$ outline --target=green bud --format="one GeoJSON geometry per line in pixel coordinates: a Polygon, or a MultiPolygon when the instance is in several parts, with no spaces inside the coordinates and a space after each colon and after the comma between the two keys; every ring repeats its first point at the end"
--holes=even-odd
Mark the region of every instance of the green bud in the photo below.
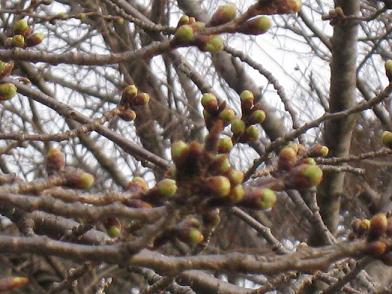
{"type": "Polygon", "coordinates": [[[198,229],[194,228],[190,228],[189,232],[188,233],[188,239],[190,243],[195,244],[200,244],[202,241],[203,243],[204,237],[203,235],[198,229]]]}
{"type": "Polygon", "coordinates": [[[230,192],[231,185],[229,179],[223,176],[215,176],[207,178],[206,184],[209,191],[213,194],[219,197],[226,197],[230,192]]]}
{"type": "Polygon", "coordinates": [[[0,61],[0,79],[1,79],[7,76],[11,73],[14,66],[14,63],[12,62],[7,63],[2,61],[0,61]]]}
{"type": "Polygon", "coordinates": [[[260,133],[257,127],[252,125],[247,128],[245,132],[245,137],[247,141],[252,141],[250,142],[257,141],[259,139],[260,135],[260,133]]]}
{"type": "Polygon", "coordinates": [[[133,121],[136,117],[137,116],[135,111],[131,110],[133,109],[123,108],[119,114],[119,117],[125,121],[133,121]]]}
{"type": "Polygon", "coordinates": [[[252,92],[248,90],[245,90],[241,92],[240,96],[241,102],[248,101],[252,101],[253,103],[254,99],[254,96],[252,92]]]}
{"type": "Polygon", "coordinates": [[[126,190],[132,192],[146,192],[149,188],[147,182],[141,177],[135,177],[130,181],[128,182],[126,190]]]}
{"type": "Polygon", "coordinates": [[[236,115],[235,111],[232,109],[227,107],[221,111],[218,116],[221,120],[228,124],[229,123],[230,123],[235,119],[236,115]]]}
{"type": "Polygon", "coordinates": [[[219,138],[218,145],[218,153],[228,153],[232,150],[233,146],[233,143],[230,137],[225,137],[220,139],[219,138]]]}
{"type": "Polygon", "coordinates": [[[21,19],[14,23],[13,31],[14,35],[18,35],[27,36],[31,31],[31,30],[26,20],[25,19],[21,19]]]}
{"type": "Polygon", "coordinates": [[[259,124],[263,123],[266,117],[266,115],[264,111],[262,110],[257,110],[251,113],[250,120],[252,124],[259,124]]]}
{"type": "Polygon", "coordinates": [[[19,34],[20,35],[14,35],[12,38],[12,45],[13,47],[17,47],[24,48],[25,46],[25,41],[24,36],[19,34]]]}
{"type": "Polygon", "coordinates": [[[282,148],[279,153],[278,164],[278,169],[281,170],[287,170],[291,168],[296,164],[298,159],[297,157],[297,153],[292,147],[288,146],[282,148]]]}
{"type": "Polygon", "coordinates": [[[187,144],[183,141],[177,141],[173,143],[171,149],[171,155],[174,162],[177,162],[178,160],[183,158],[187,153],[189,148],[187,144]]]}
{"type": "Polygon", "coordinates": [[[65,155],[57,148],[51,148],[46,155],[46,170],[49,175],[54,174],[52,173],[58,172],[63,170],[65,166],[65,155]]]}
{"type": "Polygon", "coordinates": [[[242,24],[238,30],[240,32],[244,34],[253,35],[258,35],[266,33],[270,28],[272,25],[272,23],[268,16],[260,16],[253,19],[249,20],[242,24]]]}
{"type": "Polygon", "coordinates": [[[27,47],[31,47],[39,45],[45,38],[45,35],[43,33],[37,32],[38,33],[34,33],[28,36],[27,35],[26,41],[26,45],[27,47]]]}
{"type": "Polygon", "coordinates": [[[237,9],[235,5],[230,3],[223,5],[219,6],[215,13],[213,15],[208,25],[211,26],[215,26],[224,24],[229,22],[235,19],[237,13],[237,9]]]}
{"type": "Polygon", "coordinates": [[[175,41],[179,44],[183,44],[185,45],[190,43],[194,41],[195,38],[193,29],[191,25],[183,25],[178,28],[177,29],[175,33],[175,41]]]}
{"type": "Polygon", "coordinates": [[[182,15],[179,20],[177,26],[177,28],[182,27],[180,26],[185,25],[189,24],[190,21],[189,16],[185,15],[182,15]]]}
{"type": "Polygon", "coordinates": [[[92,187],[94,183],[94,178],[91,174],[78,169],[70,169],[65,173],[66,181],[66,185],[72,188],[79,189],[84,189],[86,190],[92,187]]]}
{"type": "Polygon", "coordinates": [[[207,112],[213,112],[217,111],[218,107],[218,101],[215,95],[211,93],[204,93],[201,99],[201,103],[204,108],[207,112]]]}
{"type": "Polygon", "coordinates": [[[244,198],[245,192],[245,191],[242,185],[237,185],[232,188],[231,189],[229,194],[228,197],[231,203],[234,204],[239,203],[244,198]]]}
{"type": "Polygon", "coordinates": [[[131,100],[131,105],[136,106],[140,106],[148,104],[150,100],[150,97],[148,93],[140,92],[132,99],[131,100]]]}
{"type": "Polygon", "coordinates": [[[158,182],[156,186],[160,194],[165,197],[171,197],[175,195],[177,190],[177,188],[176,181],[171,179],[164,179],[159,182],[158,182]]]}
{"type": "Polygon", "coordinates": [[[378,213],[371,218],[369,231],[368,240],[375,240],[381,237],[386,232],[388,224],[388,220],[385,213],[378,213]]]}
{"type": "Polygon", "coordinates": [[[232,185],[234,186],[238,185],[242,183],[244,178],[244,173],[242,171],[234,169],[230,169],[227,174],[227,176],[229,179],[232,185]]]}
{"type": "Polygon", "coordinates": [[[245,125],[244,121],[240,119],[236,119],[231,122],[231,130],[234,136],[238,136],[242,135],[245,131],[246,126],[245,125]]]}
{"type": "Polygon", "coordinates": [[[17,92],[17,89],[15,85],[11,83],[4,83],[0,84],[0,101],[8,100],[9,99],[15,96],[17,92]]]}
{"type": "Polygon", "coordinates": [[[208,52],[215,53],[222,51],[224,48],[224,42],[221,36],[219,35],[208,35],[206,39],[203,41],[201,46],[199,46],[199,49],[204,52],[208,52]]]}
{"type": "Polygon", "coordinates": [[[247,190],[243,199],[239,204],[241,206],[254,209],[267,209],[272,208],[275,204],[277,199],[276,196],[275,192],[270,189],[266,188],[260,189],[255,188],[253,189],[247,190]]]}

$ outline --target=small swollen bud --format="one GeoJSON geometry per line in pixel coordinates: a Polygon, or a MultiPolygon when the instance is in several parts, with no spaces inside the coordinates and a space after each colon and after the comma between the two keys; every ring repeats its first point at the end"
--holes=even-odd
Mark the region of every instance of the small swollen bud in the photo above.
{"type": "Polygon", "coordinates": [[[237,9],[235,5],[231,3],[223,5],[222,5],[218,7],[218,8],[211,18],[211,19],[208,24],[208,26],[215,26],[224,24],[229,22],[235,19],[237,13],[237,9]]]}
{"type": "Polygon", "coordinates": [[[259,124],[263,123],[266,117],[266,115],[264,111],[262,110],[257,110],[253,112],[252,113],[250,117],[250,123],[255,124],[259,124]]]}
{"type": "Polygon", "coordinates": [[[382,236],[386,231],[387,229],[388,221],[386,216],[385,213],[378,213],[372,217],[370,221],[370,225],[368,237],[368,240],[375,240],[382,236]]]}
{"type": "Polygon", "coordinates": [[[225,124],[229,124],[230,123],[235,119],[236,115],[235,111],[232,109],[227,107],[221,111],[218,116],[225,124]]]}
{"type": "Polygon", "coordinates": [[[45,35],[42,33],[36,32],[38,33],[34,33],[26,37],[26,46],[29,47],[33,47],[39,45],[45,39],[45,35]]]}
{"type": "Polygon", "coordinates": [[[242,171],[234,169],[230,169],[227,173],[226,175],[229,179],[232,185],[234,186],[238,185],[242,183],[244,178],[244,173],[242,171]]]}
{"type": "Polygon", "coordinates": [[[187,232],[187,234],[180,237],[181,241],[192,244],[200,244],[202,241],[203,243],[204,238],[203,234],[198,229],[194,228],[190,228],[187,232]]]}
{"type": "Polygon", "coordinates": [[[214,157],[210,170],[211,169],[214,173],[215,172],[219,174],[223,174],[227,173],[230,169],[231,167],[230,162],[226,154],[220,154],[214,157]]]}
{"type": "Polygon", "coordinates": [[[70,169],[65,173],[66,181],[66,186],[77,189],[87,189],[91,188],[94,183],[94,178],[91,174],[78,169],[70,169]]]}
{"type": "Polygon", "coordinates": [[[51,148],[48,152],[46,156],[46,170],[48,174],[49,175],[53,174],[53,173],[62,171],[64,169],[65,165],[65,155],[59,149],[55,148],[51,148]]]}
{"type": "Polygon", "coordinates": [[[392,60],[390,59],[386,61],[384,65],[385,67],[385,69],[386,75],[389,81],[389,83],[392,83],[392,60]]]}
{"type": "Polygon", "coordinates": [[[239,204],[241,206],[254,209],[267,209],[271,208],[275,205],[276,201],[276,196],[275,192],[270,189],[266,188],[262,189],[253,189],[246,191],[245,195],[243,199],[239,204]]]}
{"type": "Polygon", "coordinates": [[[135,111],[131,110],[133,109],[123,108],[119,114],[119,117],[125,121],[133,121],[136,117],[137,116],[135,111]]]}
{"type": "Polygon", "coordinates": [[[245,130],[244,139],[244,140],[248,141],[253,142],[258,140],[260,136],[260,133],[257,127],[253,125],[251,126],[250,126],[245,130]]]}
{"type": "Polygon", "coordinates": [[[189,20],[189,16],[185,15],[182,15],[179,20],[177,24],[177,28],[181,27],[183,25],[189,24],[190,18],[189,20]]]}
{"type": "Polygon", "coordinates": [[[383,145],[389,148],[392,148],[392,132],[386,131],[384,131],[382,135],[382,141],[383,145]]]}
{"type": "Polygon", "coordinates": [[[233,187],[232,187],[228,196],[228,198],[232,204],[236,204],[240,202],[244,197],[245,193],[245,191],[242,185],[237,185],[233,187]]]}
{"type": "Polygon", "coordinates": [[[321,169],[316,165],[302,164],[292,168],[286,176],[285,175],[284,182],[286,188],[291,189],[291,188],[296,189],[307,189],[319,185],[322,179],[323,173],[321,169]]]}
{"type": "Polygon", "coordinates": [[[366,252],[369,254],[374,256],[377,257],[385,253],[387,248],[387,246],[384,242],[380,241],[374,241],[369,243],[368,242],[368,247],[366,248],[366,252]]]}
{"type": "Polygon", "coordinates": [[[17,92],[17,89],[15,85],[11,83],[4,83],[0,84],[0,101],[8,100],[9,99],[15,96],[17,92]]]}
{"type": "Polygon", "coordinates": [[[270,28],[272,25],[272,23],[268,16],[260,16],[245,22],[240,27],[238,31],[241,33],[251,35],[258,35],[266,33],[270,28]]]}
{"type": "Polygon", "coordinates": [[[2,61],[0,61],[0,79],[1,79],[9,75],[11,72],[14,66],[14,63],[12,62],[7,63],[2,61]]]}
{"type": "Polygon", "coordinates": [[[231,186],[229,179],[223,176],[214,176],[206,179],[206,186],[209,192],[219,197],[225,197],[229,194],[231,186]]]}
{"type": "Polygon", "coordinates": [[[240,95],[241,103],[242,114],[244,115],[248,114],[251,109],[253,108],[254,104],[254,96],[252,92],[248,90],[243,90],[240,95]]]}
{"type": "Polygon", "coordinates": [[[147,182],[141,177],[135,177],[130,181],[128,183],[126,189],[127,191],[136,193],[141,192],[146,192],[149,188],[147,182]]]}
{"type": "Polygon", "coordinates": [[[25,46],[25,40],[24,36],[19,34],[20,35],[14,35],[12,38],[12,46],[15,47],[24,48],[25,46]]]}
{"type": "Polygon", "coordinates": [[[211,93],[204,93],[201,99],[201,103],[204,108],[207,112],[216,112],[218,109],[218,101],[215,95],[211,93]]]}
{"type": "Polygon", "coordinates": [[[233,143],[230,137],[225,137],[220,139],[219,138],[218,145],[218,153],[228,153],[232,150],[233,146],[233,143]]]}
{"type": "Polygon", "coordinates": [[[137,95],[138,91],[137,87],[136,86],[131,84],[132,85],[129,85],[125,88],[124,89],[122,93],[122,98],[126,103],[130,103],[133,98],[137,95]]]}
{"type": "Polygon", "coordinates": [[[159,182],[158,182],[156,186],[157,190],[161,196],[166,197],[171,197],[175,195],[177,190],[177,188],[176,181],[172,179],[164,179],[159,182]]]}
{"type": "Polygon", "coordinates": [[[288,170],[293,167],[296,163],[298,159],[297,156],[297,152],[292,148],[288,146],[282,148],[280,152],[279,151],[278,168],[280,170],[288,170]]]}
{"type": "Polygon", "coordinates": [[[140,106],[145,105],[149,103],[150,97],[148,93],[140,92],[134,97],[134,98],[130,100],[130,104],[133,106],[140,106]]]}
{"type": "Polygon", "coordinates": [[[313,146],[307,151],[308,156],[315,157],[325,157],[328,155],[329,151],[328,147],[320,144],[317,144],[313,146]]]}
{"type": "Polygon", "coordinates": [[[15,23],[13,29],[13,33],[14,35],[18,35],[27,36],[31,31],[31,30],[26,20],[25,19],[21,19],[16,22],[15,23]]]}
{"type": "Polygon", "coordinates": [[[232,121],[231,126],[231,130],[234,136],[238,136],[242,135],[245,131],[246,126],[245,125],[244,121],[240,119],[236,119],[232,121]]]}
{"type": "Polygon", "coordinates": [[[289,9],[288,13],[289,12],[291,12],[296,13],[300,11],[302,5],[301,0],[287,0],[287,5],[289,9]]]}
{"type": "Polygon", "coordinates": [[[104,224],[107,234],[112,238],[116,238],[120,236],[121,232],[122,226],[118,218],[114,217],[109,217],[105,219],[104,224]]]}
{"type": "Polygon", "coordinates": [[[177,29],[175,33],[175,39],[174,39],[177,44],[181,44],[185,45],[190,43],[194,41],[195,38],[194,31],[191,25],[183,25],[178,28],[177,29]]]}
{"type": "Polygon", "coordinates": [[[193,29],[194,32],[196,33],[200,31],[205,28],[205,23],[198,21],[195,22],[191,24],[191,25],[193,29]]]}
{"type": "Polygon", "coordinates": [[[25,285],[29,282],[28,278],[24,277],[13,276],[9,277],[6,277],[0,278],[0,292],[8,292],[21,287],[25,285]]]}
{"type": "Polygon", "coordinates": [[[177,224],[177,225],[175,229],[176,234],[179,239],[184,242],[190,244],[197,244],[201,243],[204,239],[203,235],[202,234],[199,229],[200,227],[200,223],[197,219],[193,218],[188,218],[177,224]]]}
{"type": "Polygon", "coordinates": [[[179,140],[181,141],[177,141],[172,144],[171,151],[172,160],[176,163],[182,160],[187,155],[189,148],[188,144],[187,144],[183,141],[179,140]]]}
{"type": "Polygon", "coordinates": [[[224,42],[221,36],[219,35],[198,35],[197,38],[197,43],[198,47],[201,51],[206,52],[216,53],[222,51],[224,48],[224,42]]]}
{"type": "Polygon", "coordinates": [[[217,226],[220,222],[221,218],[220,217],[220,212],[219,208],[215,208],[215,209],[210,210],[205,213],[204,212],[202,216],[203,220],[203,224],[207,226],[213,227],[217,226]]]}

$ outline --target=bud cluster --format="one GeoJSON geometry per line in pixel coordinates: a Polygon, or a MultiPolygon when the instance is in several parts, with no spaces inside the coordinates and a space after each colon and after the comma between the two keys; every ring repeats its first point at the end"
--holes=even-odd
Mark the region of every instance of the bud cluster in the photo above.
{"type": "Polygon", "coordinates": [[[37,32],[33,32],[32,28],[29,25],[26,19],[20,19],[14,23],[13,30],[13,35],[6,40],[6,46],[10,48],[14,48],[16,47],[20,48],[33,47],[39,45],[43,41],[45,37],[43,33],[37,32]]]}
{"type": "Polygon", "coordinates": [[[150,100],[149,94],[144,92],[140,92],[135,85],[131,84],[124,88],[122,92],[122,96],[119,107],[119,111],[120,111],[119,115],[123,120],[128,121],[133,121],[137,116],[134,110],[138,107],[143,106],[148,104],[150,100]]]}
{"type": "Polygon", "coordinates": [[[283,147],[280,151],[278,156],[277,169],[272,175],[278,180],[273,186],[277,189],[307,189],[319,185],[322,180],[323,174],[322,170],[316,163],[313,157],[324,157],[328,155],[328,147],[318,144],[317,144],[307,149],[301,144],[290,144],[290,145],[283,147]]]}
{"type": "Polygon", "coordinates": [[[351,225],[352,229],[352,232],[349,237],[351,239],[362,238],[366,238],[369,244],[367,250],[368,254],[370,254],[379,258],[387,265],[392,266],[392,255],[383,239],[384,238],[392,238],[392,217],[384,213],[378,213],[370,219],[354,219],[351,225]]]}

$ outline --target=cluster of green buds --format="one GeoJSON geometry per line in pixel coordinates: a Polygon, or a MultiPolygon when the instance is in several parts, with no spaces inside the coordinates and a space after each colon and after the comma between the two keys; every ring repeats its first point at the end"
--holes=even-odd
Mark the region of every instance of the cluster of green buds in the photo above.
{"type": "Polygon", "coordinates": [[[29,25],[26,19],[20,19],[14,23],[13,29],[13,33],[12,37],[7,38],[6,42],[6,46],[12,48],[16,47],[20,48],[33,47],[39,45],[43,41],[45,37],[43,33],[37,32],[33,32],[32,28],[29,25]]]}
{"type": "Polygon", "coordinates": [[[307,149],[301,144],[290,144],[281,149],[278,156],[277,169],[272,175],[278,180],[274,184],[276,189],[299,189],[297,190],[307,189],[319,185],[322,180],[323,174],[322,170],[316,163],[313,157],[323,157],[327,156],[329,151],[327,147],[320,144],[317,144],[307,149]]]}
{"type": "Polygon", "coordinates": [[[131,84],[124,88],[122,92],[122,96],[119,107],[119,111],[120,111],[119,115],[123,120],[128,121],[132,121],[137,117],[135,110],[138,107],[144,106],[148,104],[150,100],[149,94],[144,92],[139,91],[135,85],[131,84]]]}
{"type": "Polygon", "coordinates": [[[349,237],[351,239],[362,238],[366,238],[368,242],[368,253],[372,255],[377,257],[387,265],[392,266],[392,255],[389,248],[387,248],[387,244],[382,240],[385,238],[392,238],[392,217],[384,213],[378,213],[370,219],[354,219],[351,225],[352,229],[352,232],[349,237]]]}
{"type": "Polygon", "coordinates": [[[174,38],[172,40],[171,44],[173,48],[180,46],[197,46],[201,51],[206,52],[210,52],[214,53],[223,50],[224,46],[224,42],[221,36],[213,34],[203,34],[202,32],[206,25],[202,22],[196,21],[194,17],[190,17],[185,15],[180,18],[178,23],[174,38]]]}
{"type": "Polygon", "coordinates": [[[63,152],[57,148],[50,148],[46,155],[45,161],[45,165],[46,171],[49,176],[54,175],[60,175],[64,177],[65,181],[64,185],[71,188],[78,189],[82,189],[86,190],[91,188],[94,183],[94,176],[89,173],[77,168],[69,167],[71,166],[66,167],[65,162],[65,156],[63,152]]]}

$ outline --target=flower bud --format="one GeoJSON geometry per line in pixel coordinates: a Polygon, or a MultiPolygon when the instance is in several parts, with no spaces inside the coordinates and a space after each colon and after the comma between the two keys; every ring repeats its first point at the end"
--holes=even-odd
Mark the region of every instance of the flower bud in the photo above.
{"type": "Polygon", "coordinates": [[[292,168],[286,176],[285,175],[284,181],[285,187],[289,189],[307,189],[319,185],[322,179],[323,173],[321,169],[316,165],[302,164],[292,168]]]}
{"type": "Polygon", "coordinates": [[[227,107],[221,111],[218,116],[225,124],[226,125],[230,123],[235,119],[236,115],[235,111],[232,109],[227,107]]]}
{"type": "Polygon", "coordinates": [[[219,35],[198,35],[196,41],[197,41],[197,45],[200,50],[204,52],[208,52],[215,53],[222,51],[224,48],[224,42],[221,36],[219,35]]]}
{"type": "Polygon", "coordinates": [[[231,167],[230,162],[226,154],[218,154],[220,155],[216,155],[211,165],[210,170],[218,174],[224,174],[229,171],[231,167]]]}
{"type": "Polygon", "coordinates": [[[206,186],[209,192],[219,197],[225,197],[229,194],[231,186],[230,182],[227,177],[221,176],[214,176],[206,179],[206,186]]]}
{"type": "Polygon", "coordinates": [[[122,225],[121,224],[118,218],[114,217],[109,217],[104,221],[104,225],[107,233],[111,238],[116,238],[120,236],[121,234],[122,225]]]}
{"type": "Polygon", "coordinates": [[[308,156],[315,157],[325,157],[328,155],[329,151],[328,147],[320,144],[315,144],[317,145],[312,146],[308,152],[308,156]]]}
{"type": "Polygon", "coordinates": [[[179,20],[177,24],[177,28],[182,27],[180,26],[185,25],[189,24],[190,19],[189,16],[185,15],[182,15],[179,20]]]}
{"type": "Polygon", "coordinates": [[[254,209],[267,209],[271,208],[275,205],[276,201],[276,196],[275,192],[270,189],[266,188],[262,189],[254,188],[247,191],[246,191],[245,195],[243,199],[238,205],[249,208],[254,209]]]}
{"type": "Polygon", "coordinates": [[[63,170],[65,166],[65,155],[59,149],[55,148],[51,148],[48,152],[46,156],[46,170],[48,174],[48,175],[52,175],[54,173],[59,172],[63,170]]]}
{"type": "Polygon", "coordinates": [[[176,29],[175,36],[174,41],[178,44],[186,45],[191,43],[194,41],[195,37],[193,29],[191,25],[183,25],[176,29]]]}
{"type": "Polygon", "coordinates": [[[127,103],[130,107],[132,99],[136,96],[138,92],[138,88],[134,85],[132,84],[130,85],[129,85],[125,88],[124,89],[122,93],[122,99],[126,105],[127,103]]]}
{"type": "Polygon", "coordinates": [[[180,140],[173,143],[171,149],[171,153],[172,159],[176,164],[185,159],[189,150],[189,146],[185,142],[180,140]]]}
{"type": "Polygon", "coordinates": [[[14,66],[14,63],[12,62],[7,63],[2,61],[0,61],[0,79],[1,79],[7,76],[11,73],[14,66]]]}
{"type": "Polygon", "coordinates": [[[243,116],[249,113],[252,108],[254,105],[254,96],[252,92],[248,90],[245,90],[240,93],[241,106],[243,116]]]}
{"type": "Polygon", "coordinates": [[[253,125],[246,128],[245,133],[243,138],[246,142],[247,141],[253,142],[258,140],[260,136],[260,133],[257,127],[253,125]]]}
{"type": "Polygon", "coordinates": [[[215,208],[215,209],[210,210],[205,213],[204,212],[202,216],[203,220],[203,224],[210,227],[214,227],[217,226],[220,222],[221,218],[220,217],[220,212],[219,208],[215,208]]]}
{"type": "Polygon", "coordinates": [[[236,119],[232,121],[231,126],[231,130],[234,136],[240,136],[245,132],[246,126],[243,120],[239,119],[236,119]]]}
{"type": "Polygon", "coordinates": [[[14,35],[12,38],[12,46],[15,47],[24,48],[25,46],[25,40],[23,35],[14,35]]]}
{"type": "Polygon", "coordinates": [[[45,39],[45,35],[43,33],[37,32],[38,33],[34,33],[28,36],[27,35],[26,42],[26,46],[29,47],[33,47],[39,45],[45,39]]]}
{"type": "Polygon", "coordinates": [[[224,24],[229,22],[235,19],[237,13],[237,9],[235,5],[231,3],[223,5],[222,5],[218,7],[218,8],[211,18],[211,19],[208,24],[208,26],[215,26],[224,24]]]}
{"type": "Polygon", "coordinates": [[[136,117],[137,116],[135,111],[131,110],[133,109],[123,108],[119,114],[119,117],[125,121],[133,121],[136,117]]]}
{"type": "Polygon", "coordinates": [[[250,123],[253,124],[259,124],[263,123],[266,117],[266,115],[264,111],[262,110],[256,110],[255,112],[254,110],[250,116],[250,123]]]}
{"type": "Polygon", "coordinates": [[[234,186],[238,185],[242,183],[244,178],[244,174],[242,171],[231,168],[227,173],[226,175],[230,181],[230,183],[234,186]]]}
{"type": "Polygon", "coordinates": [[[297,162],[298,158],[297,157],[297,152],[292,148],[288,146],[284,147],[284,149],[283,147],[279,153],[278,162],[278,169],[281,170],[288,170],[294,166],[297,162]]]}
{"type": "Polygon", "coordinates": [[[159,182],[156,185],[157,190],[161,196],[166,197],[172,197],[176,194],[177,188],[176,181],[172,179],[164,179],[159,182]]]}
{"type": "Polygon", "coordinates": [[[140,92],[132,99],[131,100],[131,105],[134,106],[140,106],[148,104],[150,100],[150,97],[148,93],[140,92]]]}
{"type": "Polygon", "coordinates": [[[210,113],[216,112],[218,109],[218,101],[215,95],[211,93],[204,93],[201,99],[201,103],[205,110],[210,113]]]}
{"type": "Polygon", "coordinates": [[[233,187],[232,187],[229,193],[228,197],[229,201],[233,204],[236,204],[240,202],[244,198],[245,192],[245,191],[242,185],[237,185],[233,187]]]}
{"type": "Polygon", "coordinates": [[[228,153],[232,150],[233,146],[233,143],[230,137],[225,137],[220,139],[219,138],[218,145],[218,153],[228,153]]]}
{"type": "Polygon", "coordinates": [[[31,33],[31,29],[28,24],[26,20],[25,19],[21,19],[16,22],[15,23],[13,29],[13,34],[15,35],[19,35],[26,36],[31,33]]]}
{"type": "Polygon", "coordinates": [[[266,33],[270,28],[272,25],[272,23],[268,16],[260,16],[249,20],[244,23],[239,27],[238,32],[249,35],[258,35],[266,33]]]}
{"type": "Polygon", "coordinates": [[[142,192],[143,193],[147,191],[148,191],[149,188],[147,182],[141,177],[135,177],[130,181],[128,183],[126,189],[126,191],[133,193],[138,193],[142,192]]]}
{"type": "Polygon", "coordinates": [[[0,101],[8,100],[9,99],[15,96],[17,92],[17,89],[15,85],[11,83],[4,83],[0,84],[0,101]]]}
{"type": "Polygon", "coordinates": [[[386,216],[385,213],[378,213],[371,218],[370,223],[369,233],[368,236],[368,240],[375,240],[379,238],[386,232],[388,224],[388,221],[386,216]]]}
{"type": "Polygon", "coordinates": [[[376,257],[378,257],[386,252],[387,247],[385,243],[381,241],[374,241],[370,243],[369,243],[367,248],[366,251],[367,253],[376,257]]]}
{"type": "Polygon", "coordinates": [[[91,174],[79,169],[68,169],[65,174],[66,182],[66,186],[76,189],[83,189],[87,190],[87,189],[91,188],[94,183],[94,178],[91,174]]]}

